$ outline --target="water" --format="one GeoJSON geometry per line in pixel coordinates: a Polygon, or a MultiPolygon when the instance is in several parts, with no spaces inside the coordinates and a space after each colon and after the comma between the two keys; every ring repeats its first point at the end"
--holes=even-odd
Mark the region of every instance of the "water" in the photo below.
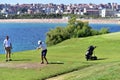
{"type": "MultiPolygon", "coordinates": [[[[0,53],[5,53],[3,47],[3,42],[6,36],[6,35],[10,35],[9,36],[12,42],[13,46],[12,52],[16,52],[20,51],[29,50],[35,49],[37,46],[37,41],[40,40],[45,41],[46,37],[46,32],[47,32],[51,29],[53,29],[58,26],[63,26],[63,27],[67,25],[64,23],[0,23],[0,53]]],[[[109,28],[110,32],[116,32],[120,31],[120,25],[114,24],[90,24],[90,26],[94,27],[92,28],[98,30],[102,28],[103,27],[109,28]]]]}
{"type": "Polygon", "coordinates": [[[45,41],[46,36],[46,32],[47,32],[51,29],[55,28],[57,26],[63,26],[63,27],[67,25],[65,24],[60,24],[54,23],[56,24],[44,23],[0,23],[0,53],[5,53],[3,47],[3,42],[6,36],[6,35],[10,35],[9,36],[12,42],[13,47],[12,52],[21,51],[35,49],[37,46],[37,41],[40,40],[45,41]]]}
{"type": "Polygon", "coordinates": [[[90,25],[93,29],[100,30],[102,28],[108,28],[110,32],[119,32],[120,30],[120,24],[90,24],[90,25]]]}

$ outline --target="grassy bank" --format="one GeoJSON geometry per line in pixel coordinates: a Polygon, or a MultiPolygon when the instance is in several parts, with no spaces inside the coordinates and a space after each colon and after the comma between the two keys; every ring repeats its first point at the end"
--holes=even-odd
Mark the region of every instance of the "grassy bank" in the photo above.
{"type": "MultiPolygon", "coordinates": [[[[76,80],[113,80],[114,76],[116,80],[118,80],[120,79],[118,71],[120,70],[119,65],[120,67],[120,62],[119,64],[120,58],[119,59],[120,53],[119,55],[120,49],[119,50],[120,44],[120,33],[113,33],[109,34],[103,35],[83,38],[75,38],[67,40],[57,45],[50,47],[48,47],[48,52],[47,57],[49,61],[50,64],[46,65],[47,64],[40,64],[40,59],[39,52],[41,51],[35,50],[25,51],[21,52],[17,52],[12,55],[13,59],[13,61],[5,63],[5,55],[1,54],[0,57],[0,73],[1,71],[0,79],[3,80],[39,80],[48,78],[62,74],[63,74],[63,76],[57,77],[56,76],[57,80],[69,80],[67,79],[76,80]],[[84,55],[89,45],[94,45],[98,47],[95,49],[95,53],[97,57],[98,55],[98,60],[94,61],[86,61],[84,57],[84,55]]],[[[52,80],[54,79],[53,77],[52,80]]]]}

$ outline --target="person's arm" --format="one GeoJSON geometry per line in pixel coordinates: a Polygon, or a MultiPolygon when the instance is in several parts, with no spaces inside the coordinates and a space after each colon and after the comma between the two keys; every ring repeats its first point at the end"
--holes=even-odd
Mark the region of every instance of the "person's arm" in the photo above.
{"type": "Polygon", "coordinates": [[[10,43],[10,47],[12,50],[12,43],[10,43]]]}
{"type": "Polygon", "coordinates": [[[41,45],[37,47],[37,49],[41,49],[41,45]]]}
{"type": "Polygon", "coordinates": [[[5,50],[5,41],[4,39],[3,46],[5,50]]]}

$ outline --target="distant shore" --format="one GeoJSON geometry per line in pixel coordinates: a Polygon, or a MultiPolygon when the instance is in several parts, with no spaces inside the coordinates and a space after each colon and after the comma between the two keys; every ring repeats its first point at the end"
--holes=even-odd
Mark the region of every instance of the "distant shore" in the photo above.
{"type": "Polygon", "coordinates": [[[95,24],[93,23],[98,24],[120,24],[120,20],[118,19],[80,19],[78,20],[85,21],[89,21],[87,22],[92,23],[95,24]]]}
{"type": "MultiPolygon", "coordinates": [[[[68,21],[68,19],[0,19],[0,23],[67,23],[68,21]]],[[[116,19],[76,19],[78,20],[82,20],[80,21],[86,22],[86,21],[90,23],[101,24],[120,24],[120,20],[116,19]]]]}
{"type": "Polygon", "coordinates": [[[67,23],[68,20],[66,19],[0,19],[0,23],[67,23]]]}

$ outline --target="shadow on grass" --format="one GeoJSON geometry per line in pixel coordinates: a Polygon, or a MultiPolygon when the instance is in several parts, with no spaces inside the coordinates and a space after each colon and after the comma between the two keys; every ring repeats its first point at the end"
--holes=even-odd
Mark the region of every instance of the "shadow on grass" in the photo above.
{"type": "Polygon", "coordinates": [[[90,59],[87,61],[92,61],[101,60],[105,60],[109,58],[98,58],[96,59],[90,59]]]}
{"type": "Polygon", "coordinates": [[[62,62],[49,62],[49,64],[65,64],[62,62]]]}
{"type": "Polygon", "coordinates": [[[107,58],[99,58],[96,60],[105,60],[109,58],[107,58]]]}
{"type": "Polygon", "coordinates": [[[14,61],[31,61],[31,59],[13,59],[15,60],[11,60],[14,61]]]}

